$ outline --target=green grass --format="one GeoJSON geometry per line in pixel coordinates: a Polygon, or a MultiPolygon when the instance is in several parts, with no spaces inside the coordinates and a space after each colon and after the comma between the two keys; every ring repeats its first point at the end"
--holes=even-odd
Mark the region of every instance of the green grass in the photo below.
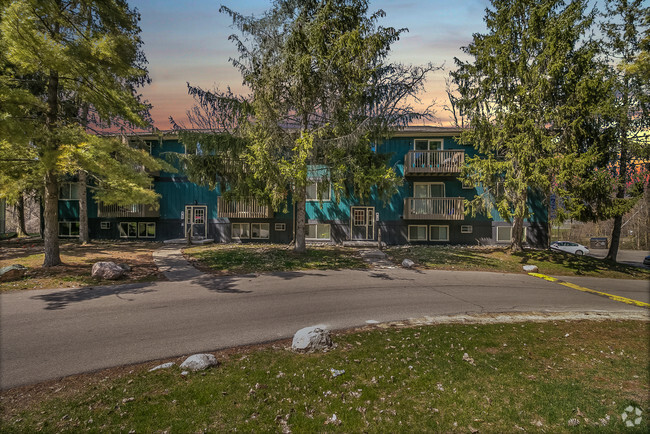
{"type": "Polygon", "coordinates": [[[309,246],[307,252],[303,254],[295,253],[291,247],[284,245],[262,244],[251,244],[239,245],[227,244],[223,245],[204,246],[187,248],[184,252],[199,268],[223,274],[241,274],[257,272],[268,272],[306,270],[363,269],[369,268],[355,249],[338,247],[309,246]]]}
{"type": "Polygon", "coordinates": [[[412,246],[401,248],[391,248],[386,251],[394,262],[401,263],[403,259],[408,258],[414,261],[419,268],[434,269],[484,271],[507,272],[522,272],[522,266],[528,264],[538,266],[540,273],[565,276],[580,276],[603,277],[623,279],[650,279],[650,269],[635,267],[603,260],[586,256],[580,256],[546,250],[534,250],[528,249],[523,252],[510,254],[505,248],[489,247],[474,248],[447,246],[412,246]]]}
{"type": "Polygon", "coordinates": [[[218,355],[221,365],[206,371],[182,376],[178,367],[148,373],[154,363],[122,369],[117,375],[102,372],[37,388],[2,392],[1,432],[76,432],[80,431],[191,432],[203,431],[292,432],[452,432],[514,432],[520,429],[537,432],[601,431],[606,432],[647,432],[650,415],[648,388],[649,339],[647,321],[574,322],[559,321],[543,323],[423,326],[408,328],[390,328],[334,335],[335,349],[323,354],[295,354],[276,344],[253,350],[234,350],[218,355]],[[629,404],[643,410],[643,422],[635,429],[626,429],[620,416],[629,404]],[[331,369],[346,370],[343,375],[333,377],[331,369]],[[579,419],[580,426],[569,427],[568,420],[579,419]],[[330,423],[334,413],[341,424],[330,423]],[[473,362],[462,360],[466,352],[473,362]],[[610,416],[606,427],[600,422],[610,416]]]}

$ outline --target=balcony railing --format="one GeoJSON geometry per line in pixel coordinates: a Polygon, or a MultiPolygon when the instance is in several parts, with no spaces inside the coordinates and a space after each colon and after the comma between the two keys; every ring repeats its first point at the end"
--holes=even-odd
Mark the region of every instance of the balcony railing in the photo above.
{"type": "Polygon", "coordinates": [[[226,201],[223,197],[219,197],[217,207],[218,217],[225,218],[273,218],[273,211],[268,205],[260,204],[254,199],[251,198],[237,201],[226,201]]]}
{"type": "Polygon", "coordinates": [[[427,220],[464,220],[464,198],[460,197],[442,197],[440,198],[406,198],[404,206],[404,219],[427,220]]]}
{"type": "Polygon", "coordinates": [[[464,164],[464,150],[435,150],[433,151],[410,151],[406,154],[404,167],[406,175],[448,174],[459,173],[464,164]]]}
{"type": "Polygon", "coordinates": [[[108,205],[101,203],[98,206],[98,218],[111,218],[134,217],[156,218],[160,216],[160,212],[159,209],[155,209],[150,205],[139,204],[127,205],[108,205]]]}

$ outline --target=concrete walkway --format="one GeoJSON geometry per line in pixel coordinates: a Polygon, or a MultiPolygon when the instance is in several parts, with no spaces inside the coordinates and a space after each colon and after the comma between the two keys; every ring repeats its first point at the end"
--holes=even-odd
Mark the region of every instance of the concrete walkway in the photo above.
{"type": "Polygon", "coordinates": [[[191,265],[183,256],[181,249],[178,245],[167,245],[153,252],[153,261],[169,281],[182,281],[191,280],[203,276],[203,273],[191,265]]]}
{"type": "Polygon", "coordinates": [[[375,249],[367,249],[365,250],[360,250],[359,252],[364,261],[370,264],[375,268],[382,269],[389,269],[396,268],[395,264],[388,259],[387,255],[383,252],[379,250],[375,249]]]}

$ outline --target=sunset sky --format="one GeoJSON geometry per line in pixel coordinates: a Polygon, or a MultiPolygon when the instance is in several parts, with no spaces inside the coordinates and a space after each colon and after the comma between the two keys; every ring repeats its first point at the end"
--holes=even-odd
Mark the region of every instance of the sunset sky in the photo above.
{"type": "MultiPolygon", "coordinates": [[[[234,45],[227,40],[228,36],[235,32],[227,15],[217,12],[221,4],[247,15],[259,15],[270,6],[271,1],[259,0],[216,1],[210,0],[131,0],[129,4],[138,9],[142,17],[141,25],[145,53],[149,62],[149,70],[153,83],[142,90],[145,97],[153,106],[152,114],[156,127],[162,130],[170,129],[169,116],[182,120],[194,101],[187,95],[186,82],[206,88],[231,86],[236,91],[242,90],[241,77],[227,59],[237,55],[234,45]]],[[[437,0],[375,0],[370,3],[370,12],[382,9],[388,14],[380,23],[385,26],[410,29],[392,48],[391,61],[415,64],[432,63],[445,66],[448,70],[453,67],[453,57],[462,55],[460,48],[470,42],[472,33],[485,31],[483,19],[485,9],[489,4],[488,0],[441,1],[437,0]]],[[[435,98],[438,102],[437,112],[443,125],[447,119],[447,115],[441,108],[446,99],[444,92],[444,78],[447,72],[430,76],[422,100],[428,104],[435,98]]]]}

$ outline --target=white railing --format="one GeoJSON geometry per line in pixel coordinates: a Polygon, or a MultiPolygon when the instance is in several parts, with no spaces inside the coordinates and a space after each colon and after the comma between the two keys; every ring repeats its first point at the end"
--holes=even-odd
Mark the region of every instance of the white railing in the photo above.
{"type": "Polygon", "coordinates": [[[217,209],[218,217],[223,218],[272,218],[273,214],[272,210],[268,205],[260,204],[253,198],[235,201],[226,201],[223,197],[219,197],[218,200],[217,209]]]}
{"type": "Polygon", "coordinates": [[[459,173],[464,164],[464,150],[436,150],[434,151],[410,151],[406,154],[405,161],[405,174],[459,173]]]}
{"type": "Polygon", "coordinates": [[[445,197],[443,198],[406,198],[404,206],[404,219],[437,220],[464,220],[464,198],[460,197],[445,197]]]}
{"type": "Polygon", "coordinates": [[[159,217],[160,215],[159,209],[155,209],[150,205],[139,204],[125,205],[107,205],[99,202],[98,207],[98,218],[109,218],[132,217],[159,217]]]}

